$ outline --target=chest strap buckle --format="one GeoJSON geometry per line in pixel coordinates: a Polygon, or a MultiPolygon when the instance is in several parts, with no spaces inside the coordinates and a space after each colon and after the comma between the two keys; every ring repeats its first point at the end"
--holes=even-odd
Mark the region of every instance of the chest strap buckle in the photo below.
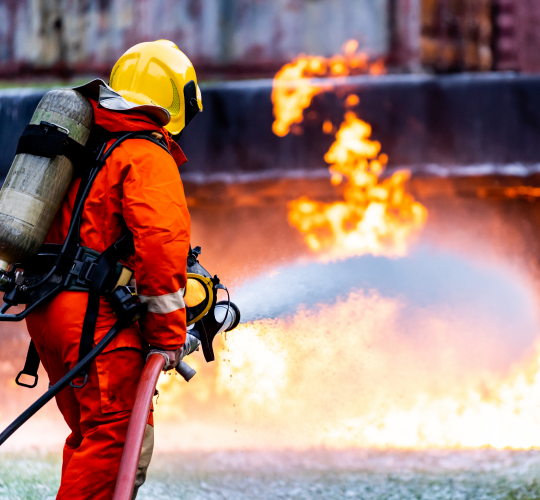
{"type": "Polygon", "coordinates": [[[97,264],[95,263],[97,259],[91,256],[87,256],[84,261],[75,260],[72,268],[69,273],[77,277],[76,283],[83,286],[88,286],[91,281],[91,275],[94,269],[97,264]]]}

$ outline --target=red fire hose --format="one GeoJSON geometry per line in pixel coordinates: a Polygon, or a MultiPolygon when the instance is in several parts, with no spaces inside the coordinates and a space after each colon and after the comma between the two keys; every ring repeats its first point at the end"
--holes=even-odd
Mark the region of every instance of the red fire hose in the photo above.
{"type": "Polygon", "coordinates": [[[165,364],[165,359],[163,355],[159,354],[151,354],[148,359],[142,373],[138,387],[134,406],[129,424],[118,476],[114,493],[113,500],[128,500],[132,499],[134,485],[150,408],[153,397],[159,376],[165,364]]]}

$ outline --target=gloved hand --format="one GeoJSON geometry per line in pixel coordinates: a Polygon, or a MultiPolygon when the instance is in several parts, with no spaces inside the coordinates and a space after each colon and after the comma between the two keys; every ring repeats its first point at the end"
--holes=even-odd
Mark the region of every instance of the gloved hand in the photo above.
{"type": "Polygon", "coordinates": [[[150,346],[150,350],[149,354],[159,353],[165,357],[166,361],[163,371],[167,371],[175,368],[180,361],[182,355],[183,347],[175,350],[165,350],[150,346]]]}

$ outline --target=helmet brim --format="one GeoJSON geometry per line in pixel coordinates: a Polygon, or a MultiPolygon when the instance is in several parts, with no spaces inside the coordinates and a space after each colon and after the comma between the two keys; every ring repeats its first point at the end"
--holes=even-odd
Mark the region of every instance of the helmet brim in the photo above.
{"type": "Polygon", "coordinates": [[[109,86],[102,79],[95,79],[85,84],[72,89],[86,97],[97,101],[103,107],[110,110],[125,113],[139,112],[148,116],[161,126],[166,126],[171,120],[171,116],[168,110],[160,106],[147,104],[137,104],[126,100],[109,86]]]}

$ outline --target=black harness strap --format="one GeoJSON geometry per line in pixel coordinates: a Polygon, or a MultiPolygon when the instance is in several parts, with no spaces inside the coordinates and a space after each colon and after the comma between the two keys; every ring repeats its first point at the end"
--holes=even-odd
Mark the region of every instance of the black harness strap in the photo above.
{"type": "MultiPolygon", "coordinates": [[[[92,272],[88,296],[87,307],[84,319],[79,350],[79,361],[83,359],[93,348],[95,329],[99,313],[100,301],[100,292],[111,270],[115,267],[117,262],[128,254],[119,255],[118,246],[123,239],[122,237],[104,251],[95,263],[95,267],[92,272]]],[[[78,211],[78,216],[72,219],[71,225],[76,225],[76,231],[74,231],[74,235],[68,243],[68,250],[74,251],[78,250],[80,238],[80,231],[83,209],[78,211]]],[[[98,160],[97,169],[101,169],[113,151],[117,147],[125,140],[135,135],[135,133],[131,133],[118,138],[98,160]]],[[[77,194],[78,204],[84,205],[86,198],[81,194],[85,191],[87,184],[95,179],[95,175],[91,172],[86,180],[82,181],[77,194]]],[[[74,380],[69,384],[75,388],[82,388],[86,383],[88,375],[87,369],[81,371],[80,376],[84,377],[82,384],[76,384],[74,380]]],[[[132,241],[132,233],[129,234],[132,241]]],[[[133,240],[130,246],[133,247],[133,240]]]]}
{"type": "MultiPolygon", "coordinates": [[[[132,233],[129,232],[120,238],[112,245],[103,252],[96,262],[91,274],[91,280],[86,311],[82,329],[79,353],[79,362],[93,349],[95,329],[99,313],[101,291],[110,273],[115,267],[118,261],[132,254],[135,251],[132,233]]],[[[141,138],[157,143],[157,141],[150,134],[130,133],[116,140],[106,152],[100,160],[100,168],[104,165],[106,160],[117,146],[126,139],[137,138],[141,138]]],[[[82,388],[86,383],[88,374],[86,369],[79,374],[84,377],[82,384],[77,385],[73,380],[70,385],[75,388],[82,388]]],[[[76,233],[79,238],[82,215],[82,210],[80,210],[78,219],[72,222],[78,225],[76,233]]],[[[80,202],[84,203],[85,199],[80,202]]]]}
{"type": "MultiPolygon", "coordinates": [[[[90,280],[87,307],[83,324],[79,353],[79,361],[85,358],[93,348],[95,328],[99,313],[101,291],[106,283],[110,273],[115,267],[118,261],[134,253],[135,249],[132,235],[129,231],[102,253],[95,263],[94,267],[89,274],[90,280]]],[[[75,257],[79,248],[81,222],[84,203],[89,192],[88,185],[92,184],[97,174],[113,151],[125,140],[132,138],[141,138],[154,143],[170,153],[164,141],[145,133],[137,132],[123,134],[95,161],[95,165],[81,181],[77,194],[67,239],[62,250],[58,255],[55,266],[61,268],[63,257],[75,257]]],[[[31,342],[24,367],[17,377],[17,384],[27,387],[35,387],[40,360],[35,345],[31,342]],[[32,386],[19,382],[19,377],[23,374],[35,376],[35,384],[32,386]]],[[[71,385],[76,388],[82,388],[86,383],[88,375],[87,368],[79,373],[84,379],[81,385],[76,385],[72,380],[71,385]]],[[[65,140],[66,134],[50,128],[48,134],[61,135],[65,140]]],[[[25,140],[21,138],[19,142],[22,153],[26,150],[25,140]]],[[[38,154],[34,142],[31,154],[42,156],[47,156],[38,154]]],[[[44,137],[48,140],[52,136],[44,137]]],[[[85,149],[85,154],[89,153],[85,149]]]]}
{"type": "Polygon", "coordinates": [[[130,139],[143,139],[152,142],[160,147],[170,154],[170,152],[164,139],[159,139],[155,136],[151,134],[145,133],[135,133],[135,135],[131,135],[130,139]]]}
{"type": "MultiPolygon", "coordinates": [[[[93,348],[95,329],[99,313],[101,291],[107,280],[111,272],[115,267],[118,261],[134,252],[133,233],[127,233],[104,251],[100,256],[96,262],[96,266],[92,272],[86,312],[83,325],[79,350],[79,361],[85,358],[93,348]]],[[[76,388],[80,388],[86,383],[87,375],[87,370],[83,370],[79,375],[84,376],[84,381],[82,385],[77,385],[71,382],[71,385],[76,388]]]]}
{"type": "Polygon", "coordinates": [[[38,380],[38,371],[40,363],[40,359],[34,341],[32,340],[29,347],[26,359],[25,364],[22,371],[17,375],[16,380],[17,384],[25,387],[32,388],[36,387],[38,380]],[[21,382],[19,378],[23,375],[34,377],[34,381],[32,385],[21,382]]]}

